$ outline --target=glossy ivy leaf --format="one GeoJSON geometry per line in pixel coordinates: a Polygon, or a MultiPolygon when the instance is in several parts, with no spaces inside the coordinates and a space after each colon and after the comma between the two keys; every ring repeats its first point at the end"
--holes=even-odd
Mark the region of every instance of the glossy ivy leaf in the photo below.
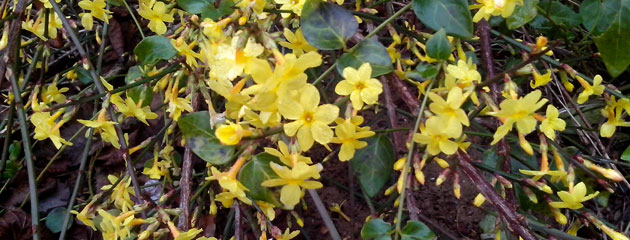
{"type": "Polygon", "coordinates": [[[390,232],[393,230],[390,224],[386,222],[379,218],[375,218],[370,220],[364,224],[361,230],[361,238],[364,240],[391,240],[390,232]]]}
{"type": "Polygon", "coordinates": [[[597,0],[585,0],[580,4],[579,14],[582,20],[582,23],[586,29],[594,36],[598,36],[605,32],[609,28],[611,23],[616,18],[620,8],[620,0],[603,1],[597,0]]]}
{"type": "Polygon", "coordinates": [[[408,221],[406,225],[402,230],[401,237],[402,240],[430,240],[435,238],[435,234],[422,222],[418,221],[408,221]]]}
{"type": "Polygon", "coordinates": [[[627,69],[630,64],[630,52],[627,50],[630,49],[630,0],[621,0],[621,3],[618,12],[614,17],[610,26],[602,35],[594,39],[603,60],[609,73],[613,77],[617,77],[627,69]]]}
{"type": "Polygon", "coordinates": [[[380,192],[389,179],[392,172],[391,170],[395,161],[395,157],[392,144],[389,138],[385,135],[378,135],[366,140],[368,144],[365,148],[357,150],[351,162],[353,170],[358,176],[359,182],[369,197],[373,197],[380,192]]]}
{"type": "Polygon", "coordinates": [[[260,185],[264,181],[270,179],[277,178],[276,173],[270,168],[270,162],[274,162],[279,163],[278,157],[265,153],[256,154],[253,159],[245,164],[239,172],[238,179],[249,191],[245,192],[253,199],[256,200],[265,201],[273,204],[277,206],[281,206],[271,190],[260,185]]]}
{"type": "Polygon", "coordinates": [[[301,26],[303,34],[308,43],[321,50],[334,50],[344,48],[347,40],[357,32],[358,28],[358,24],[352,13],[336,4],[325,2],[318,0],[306,0],[301,13],[301,26]]]}
{"type": "Polygon", "coordinates": [[[473,28],[472,19],[467,0],[413,0],[412,6],[415,14],[425,25],[436,31],[445,28],[446,34],[466,39],[472,38],[473,34],[473,28]]]}
{"type": "Polygon", "coordinates": [[[89,72],[85,69],[84,68],[79,66],[75,68],[75,71],[79,80],[82,84],[88,84],[93,83],[92,77],[91,77],[89,72]]]}
{"type": "Polygon", "coordinates": [[[446,33],[444,29],[441,29],[437,32],[427,41],[426,46],[427,53],[431,58],[445,60],[449,58],[451,51],[451,45],[446,37],[446,33]]]}
{"type": "Polygon", "coordinates": [[[630,144],[624,151],[621,156],[620,159],[627,161],[630,161],[630,144]]]}
{"type": "Polygon", "coordinates": [[[168,60],[174,57],[177,53],[173,46],[168,38],[161,36],[151,36],[143,39],[134,49],[134,53],[139,59],[141,64],[147,64],[152,63],[157,60],[168,60]]]}
{"type": "Polygon", "coordinates": [[[365,39],[358,44],[357,48],[350,52],[343,54],[338,60],[336,68],[340,75],[343,73],[343,69],[350,67],[357,69],[364,63],[366,62],[370,63],[372,70],[372,77],[375,77],[389,73],[393,70],[392,63],[386,48],[375,38],[365,39]]]}
{"type": "Polygon", "coordinates": [[[537,15],[537,11],[536,7],[539,1],[540,0],[524,0],[524,5],[517,5],[512,15],[506,19],[506,24],[509,30],[515,29],[521,27],[534,19],[537,15]]]}
{"type": "MultiPolygon", "coordinates": [[[[54,233],[58,233],[62,231],[63,225],[63,221],[65,217],[65,212],[67,211],[65,207],[58,207],[56,208],[55,208],[47,215],[45,223],[46,227],[52,232],[54,233]]],[[[67,225],[67,229],[71,228],[72,222],[72,218],[68,219],[69,224],[67,225]]]]}
{"type": "Polygon", "coordinates": [[[177,0],[177,2],[178,6],[187,12],[191,14],[199,14],[203,12],[203,10],[209,6],[214,4],[214,1],[202,0],[177,0]]]}
{"type": "Polygon", "coordinates": [[[551,0],[545,0],[538,3],[538,5],[545,15],[549,15],[550,19],[556,24],[562,25],[569,28],[573,27],[577,27],[581,22],[581,17],[570,8],[563,4],[559,1],[551,0]]]}
{"type": "Polygon", "coordinates": [[[218,139],[214,136],[214,130],[210,126],[208,111],[201,111],[184,115],[179,119],[178,124],[179,128],[182,132],[186,140],[186,144],[190,146],[192,151],[199,157],[205,161],[215,165],[221,165],[227,163],[230,159],[234,151],[234,147],[222,145],[218,139]]]}

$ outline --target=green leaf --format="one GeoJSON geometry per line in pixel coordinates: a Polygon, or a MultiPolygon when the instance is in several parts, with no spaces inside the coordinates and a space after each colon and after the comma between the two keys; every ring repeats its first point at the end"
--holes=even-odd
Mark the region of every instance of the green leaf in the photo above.
{"type": "Polygon", "coordinates": [[[279,162],[278,158],[272,155],[265,153],[256,154],[253,159],[245,164],[239,172],[238,179],[245,187],[249,189],[246,193],[255,200],[265,201],[276,205],[277,206],[281,206],[269,188],[261,187],[261,183],[268,179],[279,178],[270,166],[270,162],[279,162]]]}
{"type": "Polygon", "coordinates": [[[354,51],[343,54],[338,60],[336,68],[341,75],[346,67],[351,67],[357,69],[364,63],[369,62],[372,68],[372,77],[375,77],[389,73],[393,70],[392,63],[386,48],[375,38],[362,40],[354,51]]]}
{"type": "Polygon", "coordinates": [[[428,240],[433,239],[435,238],[435,234],[422,222],[418,221],[408,221],[406,226],[402,229],[401,238],[403,240],[428,240]]]}
{"type": "Polygon", "coordinates": [[[630,144],[624,151],[621,156],[620,158],[623,160],[628,161],[630,161],[630,144]]]}
{"type": "MultiPolygon", "coordinates": [[[[143,98],[142,107],[150,105],[153,98],[153,92],[151,87],[146,85],[140,85],[133,88],[127,90],[127,97],[131,97],[137,104],[141,98],[142,100],[143,98]]],[[[133,84],[136,80],[144,75],[141,70],[139,66],[132,66],[128,71],[127,75],[125,77],[125,84],[133,84]]]]}
{"type": "Polygon", "coordinates": [[[436,66],[434,65],[429,64],[425,63],[419,63],[414,70],[406,72],[406,77],[410,78],[417,81],[422,82],[432,79],[436,76],[437,76],[438,70],[436,66]]]}
{"type": "Polygon", "coordinates": [[[208,1],[204,0],[177,0],[177,2],[178,6],[187,12],[191,14],[198,14],[202,13],[204,9],[211,5],[213,5],[213,2],[208,1]]]}
{"type": "Polygon", "coordinates": [[[134,52],[137,56],[141,64],[146,64],[151,63],[157,60],[167,60],[173,58],[177,53],[173,46],[168,38],[161,36],[151,36],[146,38],[145,38],[135,47],[134,52]]]}
{"type": "Polygon", "coordinates": [[[507,28],[511,30],[521,27],[529,22],[534,19],[537,15],[537,11],[536,7],[539,1],[540,0],[524,0],[524,5],[517,5],[512,15],[506,19],[507,28]]]}
{"type": "Polygon", "coordinates": [[[581,17],[570,8],[558,1],[543,0],[539,4],[540,8],[546,16],[548,14],[550,19],[557,24],[562,25],[566,27],[577,27],[581,22],[581,17]]]}
{"type": "Polygon", "coordinates": [[[222,145],[219,140],[215,137],[214,130],[210,128],[210,121],[208,111],[201,111],[199,112],[190,113],[180,117],[178,124],[180,130],[181,130],[186,140],[186,144],[190,146],[192,151],[199,157],[205,161],[217,165],[221,165],[228,162],[234,152],[234,147],[222,145]]]}
{"type": "Polygon", "coordinates": [[[473,26],[468,4],[466,0],[413,0],[412,6],[416,16],[428,27],[438,32],[443,27],[448,35],[456,36],[461,38],[468,39],[472,38],[473,34],[473,26]]]}
{"type": "Polygon", "coordinates": [[[630,49],[630,0],[621,0],[621,3],[618,14],[614,18],[610,26],[602,35],[594,39],[595,43],[597,46],[608,71],[612,77],[616,77],[623,73],[630,64],[630,52],[627,51],[630,49]]]}
{"type": "MultiPolygon", "coordinates": [[[[67,211],[65,207],[59,207],[55,208],[47,215],[45,223],[46,227],[53,233],[57,233],[61,232],[63,225],[63,221],[65,217],[65,212],[67,211]]],[[[71,217],[68,221],[67,230],[71,227],[72,223],[72,219],[71,217]]]]}
{"type": "Polygon", "coordinates": [[[302,10],[301,18],[302,30],[304,36],[308,43],[321,50],[334,50],[344,48],[346,41],[356,33],[358,29],[358,24],[352,13],[338,5],[318,0],[306,0],[302,10]]]}
{"type": "Polygon", "coordinates": [[[444,29],[441,29],[433,35],[427,42],[426,45],[427,53],[431,58],[445,60],[449,58],[451,51],[451,46],[446,36],[446,33],[444,29]]]}
{"type": "Polygon", "coordinates": [[[594,36],[598,36],[605,32],[610,26],[612,22],[617,16],[619,12],[621,0],[608,0],[604,1],[596,0],[585,0],[580,4],[579,14],[582,20],[582,23],[587,30],[594,36]]]}
{"type": "Polygon", "coordinates": [[[361,238],[364,240],[391,240],[390,232],[391,230],[391,225],[379,218],[374,218],[364,224],[361,230],[361,238]]]}
{"type": "Polygon", "coordinates": [[[233,1],[229,0],[225,0],[220,3],[218,8],[216,8],[211,4],[201,12],[201,17],[204,18],[209,18],[216,21],[217,20],[234,12],[234,8],[233,8],[235,5],[233,1]]]}
{"type": "Polygon", "coordinates": [[[382,189],[389,179],[392,172],[391,170],[395,161],[395,157],[392,144],[389,138],[385,135],[378,135],[367,140],[368,145],[365,148],[357,150],[351,162],[353,170],[358,176],[359,181],[362,187],[368,196],[373,197],[382,189]]]}
{"type": "Polygon", "coordinates": [[[92,78],[87,70],[80,66],[75,68],[76,73],[80,82],[84,84],[89,84],[93,82],[92,78]]]}

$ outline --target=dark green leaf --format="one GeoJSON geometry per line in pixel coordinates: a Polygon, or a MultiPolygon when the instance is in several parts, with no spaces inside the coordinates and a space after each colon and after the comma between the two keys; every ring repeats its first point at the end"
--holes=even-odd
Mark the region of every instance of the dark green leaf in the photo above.
{"type": "Polygon", "coordinates": [[[401,238],[403,240],[428,240],[433,239],[435,238],[435,234],[423,223],[419,221],[408,221],[406,226],[402,229],[401,238]]]}
{"type": "Polygon", "coordinates": [[[141,64],[146,64],[151,63],[157,60],[167,60],[173,58],[177,53],[173,46],[168,38],[161,36],[151,36],[146,38],[145,38],[135,47],[134,52],[137,56],[141,64]]]}
{"type": "Polygon", "coordinates": [[[544,14],[549,16],[549,17],[554,23],[568,27],[577,27],[581,22],[581,17],[570,8],[558,1],[544,0],[539,3],[539,5],[544,14]]]}
{"type": "Polygon", "coordinates": [[[406,72],[406,76],[417,81],[422,82],[432,79],[437,75],[438,71],[437,67],[434,65],[429,64],[425,63],[419,63],[414,70],[406,72]]]}
{"type": "Polygon", "coordinates": [[[630,161],[630,146],[628,146],[624,151],[621,156],[620,158],[623,160],[628,161],[630,161]]]}
{"type": "MultiPolygon", "coordinates": [[[[61,232],[63,225],[63,221],[65,217],[65,212],[67,211],[65,207],[59,207],[55,208],[47,215],[45,223],[46,227],[53,233],[57,233],[61,232]]],[[[67,225],[67,229],[71,228],[72,222],[72,218],[68,219],[69,224],[67,225]]]]}
{"type": "Polygon", "coordinates": [[[426,25],[433,30],[437,31],[443,27],[448,35],[456,36],[461,38],[468,39],[472,38],[473,34],[473,25],[468,4],[466,0],[413,0],[413,6],[412,6],[416,16],[426,25]]]}
{"type": "Polygon", "coordinates": [[[333,3],[323,2],[319,0],[306,0],[302,10],[301,18],[302,30],[304,36],[308,43],[321,50],[334,50],[344,48],[346,41],[356,33],[358,29],[358,23],[352,14],[347,10],[333,3]]]}
{"type": "Polygon", "coordinates": [[[446,33],[444,29],[441,29],[437,32],[427,41],[426,46],[427,53],[431,58],[445,60],[449,58],[451,51],[451,46],[446,36],[446,33]]]}
{"type": "Polygon", "coordinates": [[[391,230],[391,225],[379,218],[372,219],[364,224],[361,230],[361,238],[364,240],[391,240],[390,232],[391,230]]]}
{"type": "Polygon", "coordinates": [[[201,15],[202,18],[209,18],[216,21],[217,20],[232,13],[234,11],[233,7],[235,6],[234,1],[228,0],[224,0],[219,4],[219,8],[215,8],[213,4],[208,5],[208,7],[202,10],[201,15]]]}
{"type": "Polygon", "coordinates": [[[207,111],[202,111],[198,112],[190,113],[179,118],[178,125],[186,140],[186,144],[189,145],[194,153],[205,161],[217,165],[221,165],[227,163],[230,159],[234,151],[234,147],[230,146],[225,146],[221,144],[214,134],[214,130],[210,128],[209,116],[207,111]]]}
{"type": "Polygon", "coordinates": [[[126,84],[130,84],[134,83],[137,79],[143,76],[143,74],[139,66],[135,65],[137,66],[134,66],[130,67],[125,77],[125,82],[126,84]]]}
{"type": "Polygon", "coordinates": [[[22,152],[21,143],[18,141],[12,141],[14,142],[9,145],[9,155],[2,172],[1,178],[6,179],[11,179],[15,176],[19,169],[18,159],[20,155],[22,152]]]}
{"type": "Polygon", "coordinates": [[[89,84],[93,82],[92,78],[87,70],[82,67],[76,67],[75,70],[77,75],[80,82],[84,84],[89,84]]]}
{"type": "Polygon", "coordinates": [[[257,155],[250,161],[243,166],[238,176],[238,180],[250,191],[245,192],[253,199],[264,201],[280,206],[280,205],[270,189],[260,185],[263,181],[274,178],[277,178],[277,176],[270,166],[270,162],[279,162],[278,158],[272,155],[266,153],[262,153],[257,155]]]}
{"type": "MultiPolygon", "coordinates": [[[[150,105],[153,98],[153,93],[152,88],[146,85],[140,85],[127,90],[127,97],[131,97],[137,104],[142,98],[142,107],[150,105]]],[[[138,79],[143,76],[143,74],[139,66],[132,66],[128,71],[127,75],[125,77],[125,84],[132,84],[138,79]]]]}
{"type": "Polygon", "coordinates": [[[524,25],[534,19],[537,15],[537,11],[536,7],[539,1],[540,0],[524,0],[524,5],[517,5],[512,15],[506,19],[506,24],[509,29],[515,29],[520,27],[524,25]]]}
{"type": "Polygon", "coordinates": [[[205,0],[177,0],[177,2],[178,6],[187,12],[191,14],[198,14],[202,13],[204,9],[213,4],[213,3],[210,2],[205,0]]]}
{"type": "Polygon", "coordinates": [[[368,144],[365,148],[357,150],[351,162],[353,170],[358,176],[359,182],[369,197],[373,197],[382,189],[389,179],[392,172],[391,170],[395,161],[395,157],[392,143],[386,135],[378,135],[367,140],[368,144]]]}
{"type": "Polygon", "coordinates": [[[598,36],[605,32],[609,28],[612,21],[616,18],[620,8],[621,0],[608,0],[604,1],[596,0],[585,0],[580,4],[579,14],[582,20],[582,23],[587,30],[594,36],[598,36]]]}
{"type": "Polygon", "coordinates": [[[341,75],[346,67],[351,67],[357,69],[364,63],[366,62],[370,63],[372,70],[372,77],[375,77],[389,73],[393,70],[392,63],[386,48],[375,38],[363,40],[357,47],[356,49],[351,52],[343,54],[338,60],[336,68],[341,75]]]}
{"type": "Polygon", "coordinates": [[[610,26],[601,36],[594,39],[607,69],[611,76],[616,77],[623,73],[630,64],[630,52],[627,50],[630,49],[630,0],[621,0],[621,3],[618,14],[614,18],[610,26]]]}

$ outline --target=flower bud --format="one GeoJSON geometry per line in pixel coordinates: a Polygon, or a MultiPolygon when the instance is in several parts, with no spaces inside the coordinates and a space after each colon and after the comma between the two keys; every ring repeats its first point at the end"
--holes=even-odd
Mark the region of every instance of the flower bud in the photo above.
{"type": "Polygon", "coordinates": [[[480,193],[474,198],[473,203],[473,205],[477,207],[480,207],[485,201],[486,200],[484,196],[480,193]]]}

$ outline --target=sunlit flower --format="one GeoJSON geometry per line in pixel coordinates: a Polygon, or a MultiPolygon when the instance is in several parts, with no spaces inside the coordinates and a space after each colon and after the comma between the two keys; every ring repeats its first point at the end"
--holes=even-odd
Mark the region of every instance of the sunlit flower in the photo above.
{"type": "Polygon", "coordinates": [[[217,127],[215,134],[222,144],[227,145],[234,145],[238,144],[243,137],[251,136],[251,131],[242,127],[242,125],[237,123],[227,122],[227,124],[223,124],[217,127]]]}
{"type": "Polygon", "coordinates": [[[462,125],[467,126],[469,125],[468,117],[461,107],[468,97],[468,94],[463,94],[462,89],[458,87],[452,87],[448,93],[447,99],[445,100],[438,95],[432,92],[427,93],[427,96],[433,101],[429,106],[431,111],[445,120],[443,128],[452,136],[458,137],[462,131],[462,125]]]}
{"type": "Polygon", "coordinates": [[[185,58],[186,64],[191,67],[197,67],[197,60],[195,59],[200,59],[201,55],[198,53],[192,50],[195,46],[196,42],[191,43],[190,45],[186,43],[183,39],[180,38],[176,40],[175,39],[171,39],[171,43],[175,49],[176,49],[180,56],[184,56],[185,58]]]}
{"type": "Polygon", "coordinates": [[[547,85],[552,79],[551,78],[551,71],[547,71],[547,73],[541,75],[541,74],[534,70],[532,74],[534,79],[533,81],[530,81],[530,86],[533,88],[535,88],[547,85]]]}
{"type": "Polygon", "coordinates": [[[311,178],[318,179],[320,178],[319,172],[322,170],[321,164],[312,165],[310,166],[302,162],[296,163],[290,170],[288,167],[279,165],[273,162],[269,162],[273,171],[277,174],[279,178],[271,179],[264,181],[261,185],[265,187],[269,187],[282,186],[280,201],[284,204],[286,209],[291,209],[300,201],[302,194],[301,188],[310,189],[315,189],[323,187],[323,186],[320,182],[307,180],[311,178]]]}
{"type": "Polygon", "coordinates": [[[147,120],[155,119],[159,116],[155,113],[151,112],[150,106],[142,107],[142,100],[137,103],[130,97],[128,97],[124,100],[118,95],[112,95],[110,100],[116,107],[120,113],[121,113],[126,117],[134,117],[148,126],[149,124],[147,120]]]}
{"type": "Polygon", "coordinates": [[[360,139],[370,137],[376,134],[368,129],[363,129],[359,128],[348,120],[342,123],[337,125],[335,128],[336,137],[333,138],[331,142],[334,143],[341,144],[341,145],[338,157],[340,161],[347,161],[353,158],[355,153],[355,149],[361,149],[367,146],[367,142],[358,140],[360,139]]]}
{"type": "Polygon", "coordinates": [[[115,206],[124,211],[130,210],[133,206],[133,202],[130,198],[130,195],[136,196],[134,190],[130,187],[131,183],[131,178],[125,176],[117,186],[112,189],[113,184],[117,182],[119,178],[113,175],[108,175],[108,181],[111,183],[102,187],[101,190],[108,191],[106,190],[111,190],[110,198],[110,202],[113,202],[115,206]]]}
{"type": "Polygon", "coordinates": [[[537,90],[531,92],[524,97],[517,99],[507,99],[500,103],[500,111],[491,113],[490,114],[501,119],[503,123],[496,131],[493,137],[492,145],[495,144],[511,131],[515,124],[519,133],[525,135],[530,133],[536,129],[537,122],[533,115],[540,108],[547,102],[547,99],[541,99],[541,92],[537,90]]]}
{"type": "Polygon", "coordinates": [[[48,138],[53,142],[54,146],[59,149],[63,143],[72,147],[72,143],[68,142],[61,137],[59,128],[66,122],[63,120],[56,122],[56,119],[64,112],[59,111],[51,116],[50,112],[36,112],[31,115],[30,120],[35,127],[34,133],[35,133],[33,138],[39,140],[44,140],[48,138]]]}
{"type": "Polygon", "coordinates": [[[523,0],[477,0],[477,4],[470,7],[474,9],[479,8],[478,12],[474,16],[472,21],[477,22],[482,19],[489,20],[491,16],[502,16],[503,18],[507,18],[512,15],[517,4],[523,5],[523,0]]]}
{"type": "Polygon", "coordinates": [[[185,98],[178,97],[179,91],[178,84],[179,86],[179,78],[174,84],[170,85],[165,92],[165,100],[168,104],[168,107],[166,111],[170,113],[169,116],[175,121],[177,122],[183,111],[192,112],[193,110],[189,100],[185,98]]]}
{"type": "MultiPolygon", "coordinates": [[[[301,16],[302,9],[306,1],[307,0],[274,0],[276,4],[281,4],[283,5],[279,8],[282,10],[289,10],[291,11],[298,16],[301,16]]],[[[292,14],[288,13],[284,13],[285,12],[281,13],[282,18],[287,18],[292,14]]]]}
{"type": "Polygon", "coordinates": [[[103,141],[112,144],[115,148],[119,149],[120,145],[119,141],[114,125],[118,123],[111,121],[107,121],[106,112],[103,108],[99,113],[97,120],[93,121],[94,120],[79,120],[77,121],[88,127],[95,129],[95,132],[99,133],[103,141]]]}
{"type": "Polygon", "coordinates": [[[444,119],[438,116],[427,119],[424,125],[420,126],[420,133],[414,134],[413,139],[414,141],[424,145],[426,145],[426,149],[429,154],[433,155],[437,155],[442,152],[448,155],[454,154],[458,148],[458,144],[454,141],[450,139],[452,138],[459,137],[459,135],[454,135],[452,131],[447,131],[443,126],[444,119]]]}
{"type": "Polygon", "coordinates": [[[293,54],[294,54],[298,57],[302,55],[303,53],[312,51],[316,51],[317,49],[309,44],[305,39],[302,33],[302,29],[296,29],[295,33],[291,32],[288,28],[284,28],[283,34],[287,41],[278,42],[282,46],[291,49],[293,54]]]}
{"type": "Polygon", "coordinates": [[[593,80],[593,85],[590,85],[587,81],[582,78],[578,76],[575,77],[582,86],[584,88],[582,92],[579,94],[577,102],[578,104],[582,104],[586,102],[591,95],[593,95],[598,96],[602,94],[605,88],[602,84],[601,86],[602,81],[602,77],[600,75],[596,75],[593,80]]]}
{"type": "Polygon", "coordinates": [[[264,148],[265,152],[279,158],[279,160],[288,166],[292,166],[296,163],[299,162],[303,162],[308,164],[312,164],[311,158],[302,155],[298,152],[293,152],[295,153],[290,152],[288,147],[283,141],[279,141],[278,144],[278,150],[277,150],[273,148],[267,148],[269,147],[264,148]]]}
{"type": "Polygon", "coordinates": [[[48,104],[54,102],[58,103],[62,103],[66,101],[66,97],[63,93],[68,91],[70,89],[66,87],[59,89],[58,90],[57,83],[57,79],[55,78],[51,84],[46,87],[42,89],[41,98],[44,104],[48,104]]]}
{"type": "Polygon", "coordinates": [[[586,195],[587,191],[585,184],[582,181],[567,191],[559,191],[557,194],[561,201],[562,202],[551,202],[549,206],[556,208],[560,208],[579,209],[583,207],[582,202],[587,201],[597,196],[599,193],[598,191],[592,194],[586,195]]]}
{"type": "Polygon", "coordinates": [[[349,95],[354,109],[359,110],[363,108],[364,104],[372,105],[377,103],[379,94],[383,92],[381,82],[371,77],[372,69],[369,63],[364,63],[357,69],[350,67],[346,67],[343,71],[344,80],[340,81],[335,88],[335,92],[340,95],[345,96],[349,95]]]}
{"type": "Polygon", "coordinates": [[[138,14],[149,21],[148,28],[154,32],[159,35],[166,33],[167,29],[165,22],[174,22],[173,13],[168,10],[165,3],[160,1],[150,0],[144,0],[139,5],[138,14]]]}
{"type": "Polygon", "coordinates": [[[552,105],[548,105],[545,118],[540,125],[540,129],[547,137],[551,139],[555,139],[555,131],[565,131],[566,124],[564,120],[558,117],[559,115],[558,109],[552,105]]]}
{"type": "Polygon", "coordinates": [[[87,0],[83,0],[78,3],[79,7],[90,12],[84,13],[80,13],[81,21],[82,26],[87,30],[93,30],[93,18],[99,19],[105,22],[105,23],[109,23],[109,18],[111,18],[111,11],[104,9],[106,8],[106,4],[105,0],[92,0],[94,1],[87,0]]]}

